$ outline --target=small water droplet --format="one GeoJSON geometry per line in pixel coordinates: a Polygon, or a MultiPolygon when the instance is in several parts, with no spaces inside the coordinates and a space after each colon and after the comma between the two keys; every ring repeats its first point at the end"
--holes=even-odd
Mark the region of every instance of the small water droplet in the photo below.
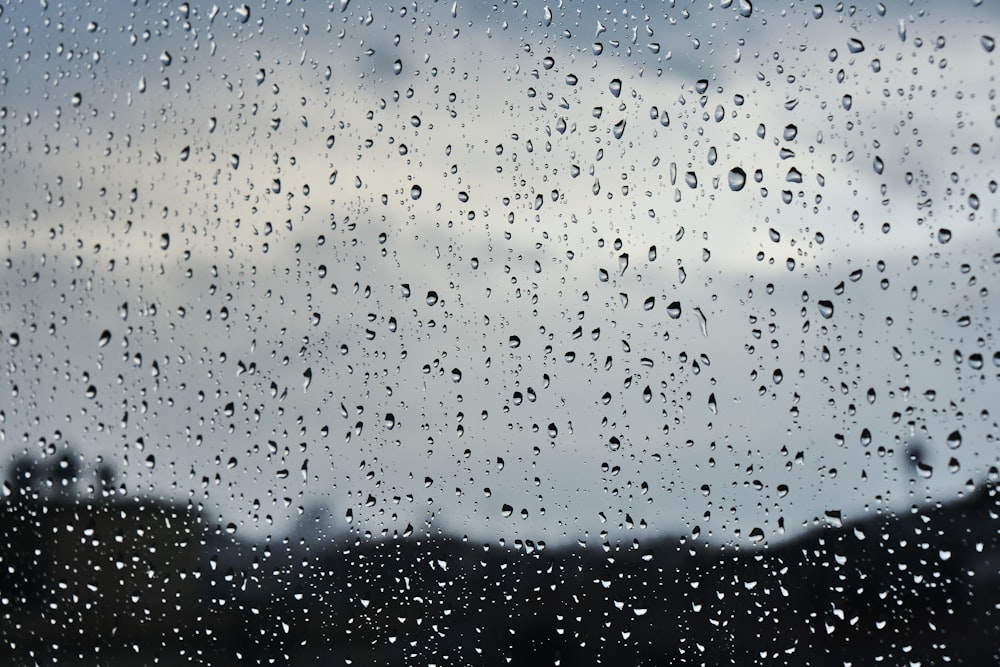
{"type": "Polygon", "coordinates": [[[104,330],[101,334],[99,340],[99,347],[104,347],[110,342],[111,338],[111,334],[109,330],[104,330]]]}
{"type": "Polygon", "coordinates": [[[993,52],[995,48],[995,41],[994,37],[987,35],[983,35],[981,38],[981,44],[985,51],[989,53],[993,52]]]}
{"type": "Polygon", "coordinates": [[[849,38],[847,44],[848,48],[851,53],[859,53],[865,50],[864,45],[862,41],[856,38],[849,38]]]}
{"type": "Polygon", "coordinates": [[[508,344],[510,348],[517,348],[520,346],[521,342],[520,338],[515,335],[511,335],[508,340],[508,344]]]}
{"type": "Polygon", "coordinates": [[[395,416],[391,413],[387,413],[384,417],[384,425],[386,429],[391,430],[395,427],[396,423],[395,416]]]}
{"type": "Polygon", "coordinates": [[[609,89],[611,93],[615,98],[619,97],[622,89],[622,84],[621,79],[615,78],[611,80],[609,85],[609,89]]]}
{"type": "Polygon", "coordinates": [[[170,237],[169,233],[162,233],[160,239],[159,247],[163,250],[168,250],[170,243],[170,237]]]}
{"type": "Polygon", "coordinates": [[[834,307],[833,303],[829,300],[820,300],[817,304],[818,309],[822,317],[829,319],[833,317],[834,311],[834,307]]]}
{"type": "Polygon", "coordinates": [[[623,119],[617,123],[613,127],[613,134],[615,139],[621,139],[624,133],[626,126],[626,121],[627,120],[623,119]]]}
{"type": "Polygon", "coordinates": [[[420,185],[413,185],[410,191],[410,195],[411,199],[416,200],[420,199],[422,195],[422,189],[420,185]]]}
{"type": "Polygon", "coordinates": [[[163,66],[169,66],[172,62],[172,57],[169,52],[163,51],[159,59],[163,66]]]}
{"type": "Polygon", "coordinates": [[[451,377],[453,382],[458,383],[462,380],[462,371],[456,367],[451,370],[451,377]]]}

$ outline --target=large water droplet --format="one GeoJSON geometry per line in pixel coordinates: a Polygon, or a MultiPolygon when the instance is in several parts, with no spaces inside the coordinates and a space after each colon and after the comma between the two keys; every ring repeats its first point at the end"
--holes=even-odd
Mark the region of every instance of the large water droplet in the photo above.
{"type": "Polygon", "coordinates": [[[422,189],[420,185],[412,185],[410,192],[410,197],[414,200],[418,200],[422,195],[422,189]]]}
{"type": "Polygon", "coordinates": [[[852,53],[859,53],[865,50],[864,45],[862,41],[856,38],[849,38],[847,43],[849,51],[852,53]]]}
{"type": "Polygon", "coordinates": [[[951,449],[956,449],[960,447],[962,443],[962,438],[961,434],[959,430],[955,430],[950,434],[948,435],[946,440],[947,446],[951,449]]]}
{"type": "Polygon", "coordinates": [[[739,167],[733,167],[728,174],[728,185],[733,192],[742,190],[745,186],[747,179],[746,171],[739,167]]]}
{"type": "Polygon", "coordinates": [[[833,317],[834,311],[834,307],[833,303],[829,300],[820,300],[817,304],[819,311],[823,318],[829,319],[833,317]]]}
{"type": "Polygon", "coordinates": [[[609,85],[609,90],[615,98],[619,97],[622,89],[622,83],[620,79],[616,78],[612,79],[609,85]]]}

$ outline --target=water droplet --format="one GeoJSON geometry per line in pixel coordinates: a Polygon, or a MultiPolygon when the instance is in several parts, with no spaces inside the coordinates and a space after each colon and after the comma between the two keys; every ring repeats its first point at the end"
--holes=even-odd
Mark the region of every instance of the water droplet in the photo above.
{"type": "Polygon", "coordinates": [[[745,18],[749,18],[752,14],[753,8],[752,3],[748,0],[739,0],[739,5],[738,12],[741,17],[745,18]]]}
{"type": "Polygon", "coordinates": [[[99,347],[104,347],[110,342],[111,338],[111,334],[109,330],[104,330],[101,334],[99,340],[99,347]]]}
{"type": "Polygon", "coordinates": [[[651,311],[654,307],[655,303],[655,297],[651,296],[644,301],[643,310],[647,311],[651,311]]]}
{"type": "Polygon", "coordinates": [[[845,94],[842,98],[842,105],[845,110],[850,110],[853,103],[853,99],[851,95],[845,94]]]}
{"type": "Polygon", "coordinates": [[[421,123],[421,120],[419,116],[415,115],[413,115],[410,120],[412,126],[415,127],[420,127],[421,123]]]}
{"type": "Polygon", "coordinates": [[[609,85],[609,89],[611,93],[615,98],[619,97],[622,89],[622,84],[621,79],[615,78],[611,80],[609,85]]]}
{"type": "Polygon", "coordinates": [[[678,301],[674,301],[667,306],[666,311],[668,315],[671,319],[679,319],[682,313],[681,305],[678,301]]]}
{"type": "Polygon", "coordinates": [[[384,425],[386,429],[391,430],[395,427],[396,423],[396,419],[392,413],[387,413],[384,417],[384,425]]]}
{"type": "Polygon", "coordinates": [[[615,139],[621,139],[624,133],[626,125],[626,121],[627,120],[623,119],[617,123],[613,127],[613,134],[615,139]]]}
{"type": "Polygon", "coordinates": [[[393,71],[395,75],[399,75],[402,71],[403,67],[401,60],[398,59],[393,62],[393,71]]]}
{"type": "Polygon", "coordinates": [[[856,38],[849,38],[847,44],[848,48],[851,53],[859,53],[865,50],[864,45],[862,41],[856,38]]]}
{"type": "Polygon", "coordinates": [[[746,172],[741,168],[735,167],[730,170],[728,177],[728,184],[730,189],[734,192],[742,190],[745,186],[747,179],[746,172]]]}
{"type": "Polygon", "coordinates": [[[439,300],[439,296],[435,291],[431,290],[432,291],[428,291],[426,296],[425,301],[428,306],[433,306],[437,304],[439,300]]]}
{"type": "Polygon", "coordinates": [[[692,310],[694,310],[701,332],[704,337],[708,337],[707,319],[700,307],[696,307],[692,310]]]}
{"type": "Polygon", "coordinates": [[[825,319],[829,319],[833,317],[834,311],[834,307],[833,303],[829,300],[820,300],[817,304],[818,309],[820,313],[825,319]]]}
{"type": "Polygon", "coordinates": [[[230,164],[231,168],[235,170],[238,169],[240,162],[240,156],[237,154],[231,154],[230,159],[230,164]]]}
{"type": "Polygon", "coordinates": [[[874,159],[873,166],[875,173],[879,175],[883,173],[884,169],[884,165],[883,161],[880,156],[876,155],[874,159]]]}
{"type": "Polygon", "coordinates": [[[985,51],[989,53],[993,52],[995,48],[995,41],[994,37],[987,35],[983,35],[981,38],[981,44],[985,51]]]}
{"type": "Polygon", "coordinates": [[[162,233],[160,239],[159,247],[163,250],[168,250],[170,243],[170,237],[169,233],[162,233]]]}
{"type": "Polygon", "coordinates": [[[554,423],[550,423],[547,428],[547,433],[550,438],[556,438],[558,434],[558,428],[554,423]]]}
{"type": "Polygon", "coordinates": [[[511,335],[508,340],[508,344],[510,348],[518,348],[522,342],[519,337],[515,335],[511,335]]]}
{"type": "Polygon", "coordinates": [[[422,189],[420,185],[412,185],[410,192],[410,196],[412,200],[417,200],[421,197],[422,193],[422,189]]]}
{"type": "Polygon", "coordinates": [[[453,368],[451,371],[452,382],[459,383],[462,379],[462,371],[457,368],[453,368]]]}
{"type": "Polygon", "coordinates": [[[820,4],[813,5],[812,14],[815,19],[819,19],[823,17],[824,11],[824,7],[820,4]]]}
{"type": "Polygon", "coordinates": [[[163,66],[169,66],[172,62],[172,57],[169,52],[163,51],[159,59],[163,66]]]}
{"type": "Polygon", "coordinates": [[[961,434],[959,430],[955,430],[947,436],[946,442],[948,447],[951,449],[957,449],[961,446],[962,442],[962,438],[961,434]]]}
{"type": "Polygon", "coordinates": [[[251,11],[249,6],[245,4],[241,5],[235,11],[237,19],[241,24],[246,24],[249,20],[251,11]]]}
{"type": "Polygon", "coordinates": [[[943,244],[947,243],[951,240],[952,236],[952,232],[947,228],[940,228],[937,235],[938,241],[943,244]]]}
{"type": "Polygon", "coordinates": [[[648,253],[648,260],[651,262],[656,260],[657,254],[657,250],[655,245],[650,246],[648,253]]]}
{"type": "Polygon", "coordinates": [[[72,94],[71,100],[71,104],[75,107],[79,107],[82,103],[82,96],[79,92],[72,94]]]}
{"type": "Polygon", "coordinates": [[[690,171],[685,174],[685,181],[689,188],[693,189],[697,187],[698,183],[697,176],[695,172],[690,171]]]}

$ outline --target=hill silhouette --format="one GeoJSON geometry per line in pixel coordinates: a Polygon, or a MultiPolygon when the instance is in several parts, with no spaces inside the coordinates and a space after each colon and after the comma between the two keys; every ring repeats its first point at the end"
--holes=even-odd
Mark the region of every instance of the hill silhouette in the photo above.
{"type": "Polygon", "coordinates": [[[67,475],[37,492],[25,478],[22,464],[0,509],[0,530],[5,537],[0,557],[0,664],[31,664],[57,660],[74,664],[344,664],[690,665],[1000,664],[1000,498],[994,485],[985,485],[954,501],[913,508],[910,512],[823,526],[778,544],[741,548],[670,536],[633,543],[550,549],[524,542],[514,549],[443,536],[373,540],[288,538],[244,543],[188,506],[109,493],[73,494],[67,475]]]}

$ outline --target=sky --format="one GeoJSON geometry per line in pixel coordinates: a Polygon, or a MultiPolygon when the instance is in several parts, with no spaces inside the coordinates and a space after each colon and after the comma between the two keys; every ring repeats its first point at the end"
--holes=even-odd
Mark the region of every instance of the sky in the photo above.
{"type": "Polygon", "coordinates": [[[961,496],[996,474],[998,350],[993,305],[997,284],[995,4],[836,5],[829,3],[469,3],[366,4],[355,1],[329,4],[13,3],[0,16],[7,54],[0,62],[1,333],[7,352],[0,423],[4,457],[52,458],[71,446],[90,468],[108,461],[127,494],[193,502],[244,537],[280,534],[320,513],[327,534],[370,536],[443,531],[481,541],[630,542],[677,534],[739,544],[778,541],[804,528],[961,496]]]}

